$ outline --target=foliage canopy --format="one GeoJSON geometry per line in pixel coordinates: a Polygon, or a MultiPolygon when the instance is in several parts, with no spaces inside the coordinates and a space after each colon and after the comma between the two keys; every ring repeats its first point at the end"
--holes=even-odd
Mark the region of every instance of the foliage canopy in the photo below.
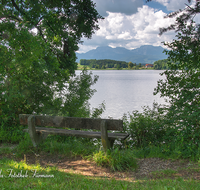
{"type": "Polygon", "coordinates": [[[94,3],[90,0],[65,0],[43,1],[30,0],[26,1],[2,0],[0,7],[1,30],[0,34],[1,40],[10,50],[14,51],[15,57],[22,56],[25,61],[24,54],[28,57],[33,54],[31,57],[37,57],[40,51],[46,56],[50,53],[56,56],[59,66],[59,68],[68,69],[70,73],[73,73],[76,68],[75,60],[76,60],[75,52],[78,48],[77,44],[79,43],[82,36],[90,38],[94,32],[98,27],[97,22],[101,17],[96,10],[94,3]],[[35,53],[31,47],[33,42],[37,44],[37,49],[39,52],[35,53]],[[46,51],[42,52],[43,46],[46,46],[46,51]],[[34,35],[32,31],[34,29],[38,32],[34,35]]]}
{"type": "Polygon", "coordinates": [[[169,56],[168,67],[171,69],[164,72],[167,80],[160,80],[157,87],[156,92],[160,92],[162,97],[168,97],[171,105],[168,113],[174,124],[176,124],[187,127],[194,127],[194,129],[199,127],[200,103],[200,58],[199,53],[200,39],[199,26],[194,23],[189,24],[191,25],[187,25],[175,36],[178,38],[171,43],[164,43],[172,50],[166,52],[169,56]]]}
{"type": "Polygon", "coordinates": [[[183,154],[187,157],[190,157],[196,153],[199,147],[200,143],[200,97],[200,29],[200,25],[194,22],[194,18],[196,14],[200,13],[200,2],[196,1],[194,7],[186,6],[185,10],[180,10],[176,12],[169,14],[168,17],[176,17],[176,22],[167,28],[164,28],[160,30],[161,35],[164,32],[171,30],[175,30],[177,32],[176,37],[171,43],[164,43],[170,50],[165,51],[168,56],[168,68],[171,70],[167,70],[161,75],[165,74],[166,78],[165,80],[160,80],[155,90],[155,94],[161,93],[161,97],[167,97],[170,103],[169,107],[168,107],[166,116],[168,125],[177,131],[173,134],[176,138],[173,140],[179,147],[180,152],[186,152],[183,154]]]}
{"type": "MultiPolygon", "coordinates": [[[[45,113],[48,109],[49,113],[53,107],[57,109],[60,102],[59,98],[55,98],[55,92],[60,92],[64,90],[70,78],[74,74],[77,67],[75,51],[78,50],[78,44],[83,36],[90,38],[94,32],[98,29],[98,19],[102,19],[95,8],[95,4],[90,0],[52,0],[48,1],[24,0],[2,0],[0,4],[0,83],[0,123],[9,124],[10,127],[13,124],[17,124],[17,118],[20,113],[45,113]]],[[[92,76],[84,71],[83,76],[88,78],[83,82],[86,86],[85,95],[81,101],[86,101],[91,95],[90,86],[96,82],[96,79],[92,79],[92,76]]],[[[79,78],[75,82],[79,85],[79,78]]],[[[79,104],[80,107],[84,104],[79,104]]]]}

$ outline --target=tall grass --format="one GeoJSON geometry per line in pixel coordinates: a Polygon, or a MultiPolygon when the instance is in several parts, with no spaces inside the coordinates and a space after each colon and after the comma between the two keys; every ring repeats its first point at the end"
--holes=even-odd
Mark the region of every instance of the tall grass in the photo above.
{"type": "Polygon", "coordinates": [[[129,169],[130,170],[135,170],[137,167],[137,162],[134,154],[133,151],[129,150],[121,150],[120,152],[118,148],[116,148],[116,149],[112,151],[108,150],[106,153],[103,151],[99,151],[93,154],[92,158],[97,164],[97,165],[109,167],[113,170],[116,171],[116,170],[121,171],[129,169]]]}

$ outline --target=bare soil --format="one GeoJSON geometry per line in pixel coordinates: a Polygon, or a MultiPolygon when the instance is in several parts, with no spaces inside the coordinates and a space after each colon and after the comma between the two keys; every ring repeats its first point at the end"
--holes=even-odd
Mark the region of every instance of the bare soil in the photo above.
{"type": "MultiPolygon", "coordinates": [[[[23,158],[18,158],[13,154],[1,154],[0,159],[5,158],[5,157],[11,159],[18,161],[24,160],[28,164],[39,164],[43,167],[49,167],[56,166],[60,171],[74,173],[93,177],[110,178],[114,178],[117,180],[121,180],[134,181],[140,179],[160,179],[169,178],[173,179],[181,177],[185,179],[191,179],[200,180],[200,164],[196,163],[186,160],[166,160],[158,158],[150,158],[138,159],[138,168],[134,171],[113,171],[109,168],[101,167],[102,166],[97,166],[95,162],[84,159],[80,157],[67,157],[63,155],[52,155],[47,153],[43,153],[37,154],[32,153],[24,156],[23,158]]],[[[14,146],[9,147],[14,149],[14,146]]]]}

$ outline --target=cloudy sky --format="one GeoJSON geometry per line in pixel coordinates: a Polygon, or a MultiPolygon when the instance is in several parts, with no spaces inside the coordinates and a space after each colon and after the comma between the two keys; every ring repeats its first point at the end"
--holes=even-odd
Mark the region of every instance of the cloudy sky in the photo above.
{"type": "MultiPolygon", "coordinates": [[[[122,47],[129,49],[134,49],[139,47],[142,45],[147,45],[162,46],[161,42],[166,41],[170,42],[174,38],[175,34],[174,32],[168,32],[160,36],[158,35],[160,27],[166,27],[173,23],[175,19],[167,19],[163,17],[173,11],[177,10],[182,9],[186,6],[185,3],[189,5],[188,0],[152,0],[152,2],[145,3],[145,0],[93,0],[94,3],[96,3],[96,8],[100,15],[104,17],[104,20],[99,21],[99,25],[100,29],[93,34],[92,39],[88,39],[82,38],[83,44],[79,46],[79,53],[83,53],[88,51],[92,49],[95,49],[99,46],[122,47]]],[[[194,4],[194,0],[189,4],[194,4]]]]}

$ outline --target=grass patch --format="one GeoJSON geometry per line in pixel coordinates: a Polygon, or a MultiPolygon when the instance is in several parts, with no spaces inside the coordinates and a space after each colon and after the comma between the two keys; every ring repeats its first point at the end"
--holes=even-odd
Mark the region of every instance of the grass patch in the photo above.
{"type": "Polygon", "coordinates": [[[20,142],[17,148],[16,152],[16,156],[19,157],[23,157],[25,153],[26,154],[39,154],[43,152],[52,155],[58,154],[59,155],[63,155],[69,157],[73,157],[80,156],[85,159],[89,159],[95,161],[99,166],[108,167],[112,169],[114,171],[132,170],[136,169],[137,165],[134,153],[134,151],[126,149],[127,150],[120,150],[117,148],[113,150],[108,150],[106,154],[101,148],[99,144],[98,143],[95,147],[94,143],[87,139],[81,138],[69,137],[61,139],[59,139],[55,136],[51,136],[49,137],[42,143],[37,147],[33,147],[32,143],[28,134],[24,137],[26,138],[20,142]]]}
{"type": "Polygon", "coordinates": [[[2,147],[4,148],[0,148],[0,154],[4,154],[2,153],[6,154],[9,154],[13,151],[11,149],[7,147],[2,147]]]}
{"type": "Polygon", "coordinates": [[[33,147],[31,140],[28,134],[26,134],[24,139],[20,142],[17,148],[17,156],[21,158],[24,154],[28,154],[34,152],[38,154],[38,153],[43,152],[51,154],[60,154],[68,156],[76,156],[78,155],[84,157],[89,155],[93,153],[98,148],[89,140],[91,139],[87,139],[72,137],[61,137],[56,135],[47,137],[44,142],[40,143],[37,147],[33,147]]]}
{"type": "MultiPolygon", "coordinates": [[[[28,165],[25,161],[18,162],[7,159],[0,159],[0,189],[49,189],[49,185],[53,189],[113,189],[117,190],[126,189],[157,190],[200,189],[200,185],[199,180],[188,179],[177,176],[177,171],[170,169],[156,172],[152,172],[153,180],[147,179],[142,179],[144,180],[134,178],[123,180],[117,180],[113,178],[108,178],[90,177],[71,173],[67,173],[55,167],[42,167],[37,162],[33,165],[28,165]]],[[[109,167],[115,171],[134,170],[137,166],[136,158],[147,156],[153,157],[153,153],[158,156],[162,154],[162,149],[153,147],[151,147],[144,149],[130,149],[121,150],[117,148],[106,153],[100,150],[100,147],[94,146],[91,141],[80,138],[59,138],[55,136],[51,136],[46,139],[44,143],[40,144],[37,148],[33,147],[28,135],[24,140],[22,140],[16,148],[10,149],[6,146],[0,150],[2,154],[9,154],[14,152],[19,156],[23,156],[29,152],[42,153],[44,152],[50,155],[57,155],[58,157],[62,155],[71,156],[78,156],[82,155],[83,157],[93,159],[99,166],[109,167]]],[[[188,172],[199,172],[199,168],[189,170],[191,169],[184,169],[188,172]]]]}
{"type": "Polygon", "coordinates": [[[118,148],[116,148],[116,149],[112,151],[108,150],[106,154],[104,151],[99,151],[93,154],[92,159],[100,166],[104,166],[109,167],[114,171],[118,170],[119,171],[128,170],[126,169],[135,170],[137,167],[137,163],[135,157],[135,156],[131,150],[121,150],[120,152],[118,148]]]}
{"type": "Polygon", "coordinates": [[[65,171],[60,171],[56,168],[43,168],[39,165],[28,165],[23,162],[17,162],[10,160],[2,159],[4,160],[0,160],[0,172],[1,170],[0,179],[0,189],[39,189],[49,189],[50,186],[52,190],[53,189],[89,189],[87,190],[94,189],[101,190],[99,189],[108,190],[113,189],[117,190],[128,189],[136,189],[147,190],[145,189],[158,190],[191,189],[195,190],[200,189],[200,185],[199,181],[191,180],[184,180],[180,178],[173,180],[169,179],[161,180],[146,180],[124,181],[112,179],[105,178],[105,179],[93,177],[89,177],[76,174],[68,173],[63,172],[65,171]]]}
{"type": "Polygon", "coordinates": [[[165,170],[152,172],[152,175],[156,178],[171,178],[175,176],[175,174],[179,173],[178,172],[174,170],[170,169],[165,170]]]}
{"type": "Polygon", "coordinates": [[[2,154],[7,155],[9,155],[14,153],[15,151],[16,153],[17,147],[19,145],[15,144],[12,144],[4,143],[0,145],[0,155],[4,155],[2,154]]]}
{"type": "MultiPolygon", "coordinates": [[[[78,70],[83,70],[85,66],[86,65],[80,65],[78,62],[77,69],[78,70]]],[[[86,70],[90,70],[90,67],[89,66],[85,67],[88,69],[86,70]]]]}

